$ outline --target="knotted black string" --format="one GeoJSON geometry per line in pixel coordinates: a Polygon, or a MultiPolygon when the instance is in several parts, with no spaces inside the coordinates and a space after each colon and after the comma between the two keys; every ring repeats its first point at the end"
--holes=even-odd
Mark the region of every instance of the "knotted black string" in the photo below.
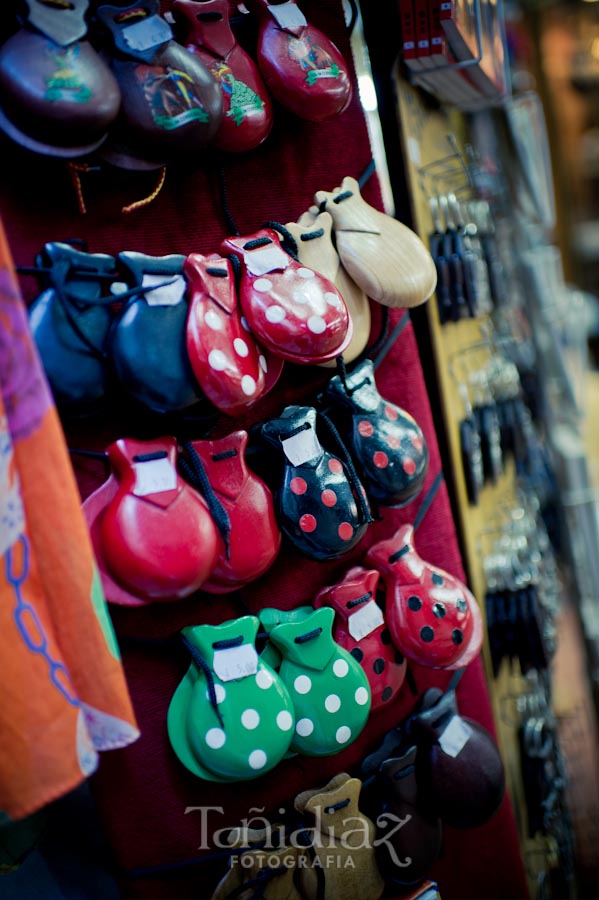
{"type": "Polygon", "coordinates": [[[329,417],[325,413],[320,413],[320,419],[324,423],[339,449],[348,473],[350,483],[352,486],[363,520],[368,524],[372,523],[374,519],[371,514],[369,506],[363,491],[363,487],[358,476],[352,459],[337,429],[329,417]]]}
{"type": "Polygon", "coordinates": [[[180,635],[181,641],[189,653],[193,661],[202,671],[206,679],[209,699],[210,703],[221,726],[224,727],[224,722],[217,701],[213,672],[202,656],[199,651],[184,635],[180,635]]]}
{"type": "Polygon", "coordinates": [[[178,462],[179,469],[184,478],[201,493],[208,505],[210,512],[225,546],[226,558],[230,559],[230,539],[231,523],[227,512],[214,492],[200,458],[191,442],[184,442],[182,446],[187,456],[180,456],[178,462]]]}

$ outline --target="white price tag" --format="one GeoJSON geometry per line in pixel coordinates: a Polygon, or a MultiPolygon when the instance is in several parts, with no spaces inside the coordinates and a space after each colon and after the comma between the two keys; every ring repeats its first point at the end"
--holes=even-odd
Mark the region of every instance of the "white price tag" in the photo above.
{"type": "Polygon", "coordinates": [[[283,270],[287,268],[291,261],[290,257],[279,247],[274,244],[262,248],[248,252],[245,258],[248,271],[255,276],[261,276],[276,270],[283,270]]]}
{"type": "Polygon", "coordinates": [[[295,30],[303,28],[307,25],[307,21],[304,15],[295,3],[285,3],[280,5],[273,5],[269,6],[269,10],[276,20],[280,28],[284,29],[295,30]]]}
{"type": "Polygon", "coordinates": [[[134,463],[135,479],[134,493],[138,496],[145,496],[173,490],[177,487],[177,474],[175,469],[168,458],[157,459],[134,463]]]}
{"type": "Polygon", "coordinates": [[[282,445],[285,455],[292,466],[300,466],[307,462],[320,456],[322,452],[322,448],[320,444],[313,428],[308,428],[291,437],[283,440],[282,445]]]}
{"type": "Polygon", "coordinates": [[[472,735],[472,730],[464,720],[459,716],[453,716],[449,723],[439,738],[439,743],[444,753],[453,758],[457,757],[464,747],[472,735]]]}
{"type": "Polygon", "coordinates": [[[359,641],[367,636],[384,623],[384,619],[382,611],[374,601],[370,600],[350,615],[348,628],[351,636],[354,640],[359,641]]]}
{"type": "Polygon", "coordinates": [[[125,44],[133,51],[143,52],[158,46],[172,39],[173,34],[171,29],[167,22],[157,16],[152,18],[151,24],[145,19],[128,26],[122,31],[122,38],[125,44]]]}
{"type": "Polygon", "coordinates": [[[258,656],[255,647],[250,644],[242,644],[242,645],[214,651],[213,666],[215,673],[221,681],[227,682],[247,677],[256,674],[258,667],[258,656]]]}
{"type": "Polygon", "coordinates": [[[144,294],[145,299],[149,306],[174,306],[180,303],[183,299],[186,288],[186,282],[182,275],[151,274],[145,273],[142,280],[142,286],[145,288],[157,285],[164,285],[144,294]]]}

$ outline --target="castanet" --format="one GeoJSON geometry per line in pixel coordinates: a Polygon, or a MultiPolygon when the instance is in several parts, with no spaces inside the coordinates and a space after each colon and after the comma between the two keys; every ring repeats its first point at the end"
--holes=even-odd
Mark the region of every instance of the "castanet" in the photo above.
{"type": "Polygon", "coordinates": [[[332,192],[318,191],[315,196],[315,204],[331,213],[333,220],[337,250],[345,269],[368,296],[384,305],[394,308],[410,308],[425,302],[435,290],[437,275],[435,265],[430,253],[417,235],[404,224],[369,205],[361,196],[358,182],[348,175],[332,192]]]}

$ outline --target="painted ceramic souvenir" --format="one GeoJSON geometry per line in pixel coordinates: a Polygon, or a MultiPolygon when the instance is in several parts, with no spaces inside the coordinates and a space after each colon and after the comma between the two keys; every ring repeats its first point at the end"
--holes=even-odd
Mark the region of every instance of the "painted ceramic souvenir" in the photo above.
{"type": "Polygon", "coordinates": [[[102,150],[102,157],[113,165],[128,169],[154,169],[176,159],[191,158],[210,142],[216,133],[222,117],[222,94],[219,84],[201,61],[174,41],[171,28],[159,14],[159,0],[139,0],[127,7],[103,5],[97,9],[97,18],[104,27],[111,49],[105,50],[110,67],[121,89],[122,99],[120,113],[106,145],[102,150]]]}
{"type": "MultiPolygon", "coordinates": [[[[317,215],[307,212],[300,217],[297,223],[287,223],[286,227],[296,240],[298,249],[298,258],[301,264],[315,270],[332,282],[340,293],[346,306],[352,325],[353,337],[343,354],[346,364],[351,363],[365,348],[370,334],[371,318],[369,301],[365,294],[352,280],[343,267],[332,241],[332,219],[328,211],[317,215]]],[[[332,361],[321,365],[334,366],[332,361]]]]}
{"type": "Polygon", "coordinates": [[[87,29],[85,18],[89,0],[71,0],[67,3],[48,0],[24,0],[28,15],[22,28],[9,38],[0,49],[0,127],[12,140],[34,152],[57,157],[75,157],[92,152],[102,144],[119,111],[121,96],[117,82],[107,65],[85,38],[87,29]]]}
{"type": "Polygon", "coordinates": [[[362,813],[359,807],[361,782],[345,773],[337,774],[325,787],[304,791],[296,797],[294,804],[296,810],[307,819],[314,834],[313,843],[314,860],[307,856],[306,866],[300,866],[298,872],[302,895],[307,900],[337,900],[341,898],[355,898],[361,900],[377,900],[382,896],[385,885],[376,863],[375,852],[375,827],[371,820],[362,813]],[[336,862],[335,866],[327,864],[327,855],[332,855],[336,862]]]}
{"type": "Polygon", "coordinates": [[[465,666],[477,656],[481,648],[483,633],[481,613],[473,595],[458,579],[441,569],[422,560],[414,547],[414,528],[407,524],[400,527],[391,538],[381,541],[370,548],[365,557],[366,564],[378,569],[384,580],[387,597],[385,611],[387,623],[395,644],[408,659],[426,667],[452,669],[465,666]]]}
{"type": "Polygon", "coordinates": [[[322,209],[326,208],[333,218],[336,246],[343,265],[351,277],[373,300],[390,307],[413,307],[421,304],[431,296],[436,286],[436,268],[430,253],[417,235],[399,221],[378,211],[363,200],[357,180],[348,176],[344,178],[340,187],[331,192],[319,191],[315,196],[315,202],[322,209]]]}
{"type": "Polygon", "coordinates": [[[428,693],[431,697],[423,710],[410,719],[410,732],[418,744],[418,754],[416,762],[416,774],[420,788],[430,805],[434,807],[446,824],[456,828],[475,828],[487,821],[499,808],[505,792],[505,773],[497,745],[488,732],[476,722],[459,714],[455,691],[442,692],[431,688],[428,693]]]}
{"type": "Polygon", "coordinates": [[[333,610],[323,607],[301,621],[281,623],[271,630],[270,639],[282,657],[279,675],[287,687],[295,710],[295,730],[290,750],[313,756],[325,756],[339,752],[356,739],[364,727],[370,710],[371,698],[368,680],[364,671],[352,655],[336,644],[332,636],[333,610]]]}
{"type": "Polygon", "coordinates": [[[314,364],[332,359],[345,351],[352,337],[352,328],[347,309],[334,284],[310,268],[303,266],[283,250],[278,234],[273,229],[264,228],[249,236],[228,238],[221,244],[220,253],[236,256],[241,264],[241,280],[239,291],[241,308],[251,330],[261,344],[284,359],[297,363],[314,364]]]}
{"type": "Polygon", "coordinates": [[[352,89],[348,67],[336,46],[319,30],[307,22],[305,16],[293,0],[283,3],[270,3],[266,0],[248,0],[246,7],[260,18],[260,27],[257,53],[258,63],[268,89],[280,103],[301,118],[318,122],[338,115],[346,109],[352,97],[352,89]]]}
{"type": "Polygon", "coordinates": [[[427,475],[429,456],[422,431],[412,416],[394,404],[382,398],[377,389],[372,361],[366,359],[343,379],[338,375],[331,378],[324,397],[332,410],[331,415],[351,452],[369,497],[385,507],[408,504],[419,492],[427,475]]]}
{"type": "Polygon", "coordinates": [[[439,817],[420,788],[417,779],[418,749],[413,746],[400,756],[385,760],[380,767],[378,789],[382,803],[381,813],[377,818],[377,862],[387,881],[397,886],[412,885],[427,877],[441,849],[442,827],[439,817]],[[399,821],[404,822],[401,828],[396,827],[399,821]]]}
{"type": "Polygon", "coordinates": [[[203,586],[203,590],[213,593],[223,593],[235,590],[264,574],[273,563],[279,551],[281,535],[276,521],[272,494],[264,482],[248,469],[245,458],[248,436],[245,431],[236,431],[219,440],[190,442],[201,460],[211,486],[226,511],[229,521],[229,528],[226,548],[221,540],[216,566],[203,586]]]}
{"type": "Polygon", "coordinates": [[[208,780],[229,781],[254,779],[268,772],[283,758],[289,747],[295,723],[292,701],[280,677],[258,657],[254,644],[258,628],[258,618],[247,616],[217,626],[201,625],[183,629],[182,633],[191,648],[192,658],[190,668],[174,694],[169,707],[167,722],[169,737],[174,750],[182,763],[195,774],[208,780]]]}
{"type": "Polygon", "coordinates": [[[56,402],[66,410],[87,412],[104,396],[107,380],[107,336],[113,320],[110,304],[109,286],[112,280],[116,280],[114,257],[104,254],[88,254],[66,243],[48,242],[36,260],[37,266],[50,271],[40,276],[44,289],[29,308],[30,327],[56,402]]]}
{"type": "Polygon", "coordinates": [[[176,255],[157,257],[126,251],[119,254],[117,263],[124,274],[126,287],[140,287],[139,295],[134,295],[127,300],[110,336],[112,362],[118,379],[130,395],[145,406],[159,413],[181,410],[193,405],[201,398],[201,390],[196,381],[188,358],[186,344],[186,325],[188,313],[185,279],[183,275],[184,256],[176,255]]]}
{"type": "Polygon", "coordinates": [[[154,441],[144,442],[123,438],[107,447],[107,452],[118,482],[118,490],[105,509],[99,525],[103,557],[113,577],[129,591],[150,601],[167,601],[185,597],[198,590],[213,570],[218,556],[218,535],[204,499],[179,477],[176,469],[177,445],[173,438],[162,438],[154,441]]]}
{"type": "Polygon", "coordinates": [[[253,61],[238,44],[229,24],[229,3],[225,0],[205,0],[201,3],[194,0],[174,0],[172,11],[176,22],[182,32],[182,42],[208,69],[220,84],[223,98],[223,117],[212,143],[219,149],[232,152],[246,152],[261,144],[270,132],[273,119],[272,104],[259,70],[253,61]]]}
{"type": "Polygon", "coordinates": [[[406,671],[406,660],[393,644],[390,632],[386,625],[383,612],[376,602],[376,593],[380,575],[377,571],[354,567],[336,584],[322,589],[315,597],[314,608],[330,607],[336,612],[333,636],[336,643],[351,653],[365,671],[370,685],[373,712],[386,706],[391,700],[396,698],[404,682],[406,671]]]}
{"type": "MultiPolygon", "coordinates": [[[[277,516],[281,529],[300,551],[310,557],[322,560],[334,558],[352,549],[363,536],[370,521],[364,501],[359,505],[346,467],[342,461],[322,447],[316,433],[316,410],[310,407],[290,406],[285,409],[280,417],[264,423],[261,428],[261,435],[282,457],[284,466],[281,481],[276,491],[277,516]]],[[[355,490],[364,490],[358,482],[355,490]]]]}
{"type": "Polygon", "coordinates": [[[283,365],[280,357],[275,357],[258,344],[242,316],[237,297],[235,281],[230,261],[216,256],[205,257],[194,253],[187,257],[184,268],[184,274],[188,284],[190,298],[186,329],[187,354],[195,376],[205,395],[219,411],[232,415],[241,413],[258,400],[277,380],[283,365]]]}

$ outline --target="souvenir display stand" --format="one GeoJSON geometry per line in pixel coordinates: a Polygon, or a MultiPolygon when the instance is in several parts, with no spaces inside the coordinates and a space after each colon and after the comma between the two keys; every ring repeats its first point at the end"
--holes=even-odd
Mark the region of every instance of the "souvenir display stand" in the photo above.
{"type": "MultiPolygon", "coordinates": [[[[386,308],[374,299],[386,274],[384,241],[374,240],[361,267],[369,269],[369,307],[364,306],[358,289],[352,314],[364,333],[370,315],[371,323],[367,341],[356,341],[352,362],[371,359],[377,388],[386,405],[388,419],[397,419],[396,406],[407,413],[407,428],[419,428],[423,438],[413,434],[413,448],[422,453],[423,440],[428,452],[428,468],[422,467],[422,483],[417,492],[402,497],[403,505],[374,505],[370,523],[355,490],[361,537],[345,552],[337,545],[359,531],[356,524],[335,522],[335,552],[306,552],[319,516],[334,506],[338,499],[331,486],[307,498],[313,506],[303,508],[301,496],[311,485],[294,470],[290,471],[289,491],[277,500],[277,521],[284,536],[277,556],[275,538],[272,553],[259,577],[247,578],[237,590],[225,592],[238,553],[248,571],[257,560],[259,544],[267,542],[269,525],[266,515],[253,507],[243,511],[244,545],[240,549],[231,538],[230,552],[207,580],[195,572],[199,582],[209,588],[183,592],[176,600],[161,583],[161,565],[155,566],[153,586],[160,581],[158,602],[139,601],[146,582],[134,582],[132,557],[127,557],[121,533],[102,544],[102,552],[112,556],[114,580],[107,580],[105,560],[100,560],[105,590],[113,591],[110,607],[141,737],[129,747],[106,755],[91,783],[101,822],[113,851],[116,872],[124,900],[163,900],[211,897],[226,874],[231,852],[213,840],[219,829],[237,829],[245,819],[256,829],[282,822],[289,831],[296,827],[300,810],[304,829],[315,791],[333,780],[332,798],[345,789],[374,822],[381,810],[365,796],[357,801],[360,785],[341,777],[342,772],[366,781],[361,765],[367,756],[376,752],[387,732],[396,727],[417,708],[428,688],[455,689],[459,713],[498,737],[509,789],[496,811],[480,824],[460,821],[460,804],[485,792],[477,785],[449,805],[436,860],[427,874],[433,885],[400,888],[388,881],[384,897],[436,897],[434,883],[442,900],[472,900],[483,896],[488,900],[526,900],[540,874],[551,868],[546,858],[559,844],[553,834],[527,836],[523,778],[517,744],[519,697],[532,693],[531,680],[511,675],[507,664],[493,672],[492,649],[486,636],[482,654],[468,654],[466,641],[462,666],[457,649],[465,636],[460,628],[454,626],[450,639],[443,638],[445,607],[437,602],[434,621],[409,638],[416,645],[415,658],[408,659],[407,672],[401,651],[385,649],[388,657],[375,659],[366,675],[339,651],[337,672],[349,670],[357,679],[354,694],[358,707],[371,691],[379,706],[366,718],[356,706],[355,721],[336,720],[336,742],[342,746],[351,728],[362,733],[345,749],[331,754],[330,746],[310,751],[310,729],[297,727],[290,755],[281,750],[278,764],[260,776],[267,754],[257,744],[249,756],[249,767],[241,778],[225,774],[235,740],[245,754],[248,732],[261,736],[258,714],[252,723],[245,712],[244,730],[233,736],[222,753],[221,729],[214,726],[212,741],[202,734],[211,751],[200,760],[194,754],[191,737],[178,731],[187,704],[191,703],[194,675],[185,676],[202,643],[194,626],[215,626],[241,619],[245,635],[253,626],[246,616],[259,616],[261,633],[275,626],[279,629],[265,653],[277,651],[284,656],[279,675],[285,681],[285,667],[294,672],[293,636],[302,617],[281,623],[282,614],[308,606],[335,605],[324,589],[341,582],[353,566],[380,567],[382,578],[392,585],[395,576],[381,555],[391,547],[385,543],[401,533],[401,544],[390,551],[409,556],[406,565],[421,573],[419,557],[431,566],[443,570],[443,576],[431,568],[433,583],[445,585],[448,597],[471,597],[453,578],[467,583],[484,615],[485,595],[489,593],[488,574],[482,564],[493,548],[493,539],[524,503],[516,481],[517,460],[507,459],[503,473],[481,490],[478,504],[469,501],[460,445],[460,412],[463,408],[463,359],[472,354],[466,372],[488,365],[501,341],[492,329],[490,312],[441,325],[435,296],[428,302],[426,314],[418,311],[419,322],[426,315],[433,356],[419,349],[406,305],[411,302],[405,291],[386,308]],[[433,420],[426,382],[437,384],[440,416],[433,420]],[[377,677],[390,679],[393,670],[399,690],[378,691],[377,677]],[[443,669],[442,655],[447,646],[454,651],[454,661],[443,669]],[[120,559],[129,582],[125,587],[115,574],[120,559]],[[271,622],[264,610],[281,612],[281,617],[271,622]],[[448,452],[441,456],[437,433],[448,452]],[[402,526],[414,526],[414,533],[400,530],[402,526]],[[208,762],[223,769],[215,775],[208,762]],[[451,485],[453,508],[447,483],[451,485]]],[[[3,144],[2,218],[16,267],[32,267],[45,245],[54,241],[83,241],[89,253],[115,255],[126,252],[156,256],[174,255],[166,277],[164,268],[151,278],[180,278],[207,265],[203,257],[211,253],[244,256],[240,243],[272,223],[284,224],[292,234],[303,213],[302,228],[310,227],[315,215],[314,202],[332,210],[332,231],[338,230],[336,245],[340,254],[346,241],[346,269],[351,273],[351,256],[360,255],[360,240],[373,238],[372,209],[360,226],[368,235],[347,234],[342,220],[343,208],[334,201],[349,189],[357,206],[357,191],[374,210],[392,212],[384,207],[378,173],[384,174],[385,161],[373,153],[358,87],[350,40],[355,21],[346,21],[342,0],[302,0],[300,7],[307,20],[336,45],[347,65],[346,83],[336,115],[323,116],[321,109],[311,110],[312,120],[298,116],[309,111],[294,100],[295,114],[285,106],[284,76],[263,65],[261,72],[274,99],[272,131],[260,145],[243,152],[228,152],[230,136],[221,138],[226,149],[198,148],[196,155],[178,162],[126,169],[118,166],[122,147],[112,135],[111,165],[104,159],[66,160],[31,154],[7,140],[3,144]]],[[[335,392],[330,379],[358,393],[363,383],[350,387],[355,367],[333,368],[340,342],[318,360],[325,365],[307,365],[307,349],[288,346],[283,365],[267,343],[271,326],[279,326],[283,317],[260,322],[257,312],[252,327],[263,327],[266,375],[249,376],[253,391],[259,379],[276,381],[277,366],[284,365],[278,382],[255,403],[245,405],[240,392],[228,411],[222,412],[219,376],[226,364],[208,379],[206,362],[201,362],[202,329],[188,341],[195,342],[197,370],[207,379],[203,400],[182,410],[163,410],[158,399],[147,403],[147,395],[135,394],[136,359],[147,375],[154,366],[159,376],[151,382],[157,398],[166,385],[161,354],[181,352],[168,346],[169,326],[160,326],[153,335],[160,352],[152,358],[147,335],[130,357],[124,340],[119,366],[114,348],[114,369],[105,395],[78,411],[62,408],[62,421],[87,515],[97,556],[100,538],[96,507],[103,497],[94,493],[107,479],[106,447],[120,476],[129,459],[138,460],[144,449],[138,442],[151,442],[150,451],[162,461],[179,450],[188,490],[198,472],[195,461],[202,448],[197,442],[213,445],[242,429],[249,433],[248,467],[268,481],[274,464],[266,446],[272,433],[279,442],[286,427],[293,437],[313,420],[301,408],[334,409],[335,392]],[[292,405],[301,411],[282,415],[292,405]],[[320,399],[328,389],[325,405],[320,399]]],[[[396,80],[398,120],[404,149],[403,160],[389,157],[387,165],[397,173],[402,167],[410,202],[396,202],[395,219],[415,229],[426,246],[434,227],[429,203],[431,193],[458,193],[467,184],[470,198],[476,197],[465,146],[468,139],[461,114],[435,111],[400,74],[396,80]],[[438,165],[447,156],[450,163],[438,165]]],[[[325,882],[314,887],[309,874],[301,877],[305,896],[338,900],[342,897],[383,896],[382,877],[374,863],[372,848],[363,849],[353,882],[340,862],[324,864],[325,882]]],[[[243,47],[255,58],[258,35],[254,15],[264,2],[246,3],[251,14],[240,14],[236,3],[228,3],[235,33],[243,47]]],[[[435,273],[427,253],[418,269],[420,298],[431,291],[435,273]]],[[[212,540],[215,549],[224,533],[201,517],[194,520],[206,547],[212,540]]],[[[26,303],[35,303],[40,291],[35,279],[22,270],[18,281],[26,303]]],[[[203,716],[214,716],[221,683],[212,681],[202,697],[203,716]]],[[[468,606],[470,599],[461,599],[457,609],[474,620],[472,643],[480,636],[479,616],[468,606]]],[[[281,695],[277,721],[281,732],[294,720],[281,695]]],[[[405,233],[405,265],[409,268],[410,257],[421,252],[411,233],[405,233]]],[[[222,508],[229,509],[230,495],[213,482],[212,487],[222,508]]],[[[161,3],[163,15],[185,9],[185,0],[161,3]]],[[[334,296],[328,286],[330,321],[340,321],[334,296]]],[[[266,279],[255,272],[246,277],[256,286],[254,301],[266,279]]],[[[305,278],[308,271],[300,245],[300,262],[289,264],[305,278]]],[[[360,421],[359,434],[362,438],[373,435],[370,421],[360,421]]],[[[316,613],[321,635],[330,615],[320,608],[316,613]]],[[[374,455],[374,465],[384,469],[387,454],[379,449],[374,455]]],[[[266,230],[256,239],[274,242],[279,231],[266,230]]],[[[394,635],[403,635],[411,629],[401,618],[394,635]]],[[[339,466],[329,470],[338,476],[343,467],[337,458],[325,457],[339,466]]],[[[240,330],[234,346],[249,349],[240,330]]],[[[423,606],[415,588],[408,603],[423,606]]],[[[117,492],[113,478],[107,488],[112,502],[117,492]]],[[[317,316],[316,333],[330,324],[317,316]]],[[[335,632],[337,642],[351,649],[351,631],[344,644],[335,632]]],[[[191,300],[199,306],[202,293],[199,287],[191,300]]],[[[328,712],[337,714],[330,697],[326,697],[328,712]]],[[[189,508],[191,518],[197,514],[197,499],[189,508]]],[[[115,292],[114,315],[119,312],[119,294],[115,292]]],[[[259,40],[262,48],[268,44],[265,30],[259,40]]],[[[314,725],[301,705],[303,721],[314,725]]],[[[474,724],[466,727],[466,734],[478,733],[474,724]]],[[[460,768],[460,747],[452,757],[460,768]]],[[[213,271],[223,265],[222,255],[212,266],[213,271]]],[[[262,702],[257,688],[251,703],[262,702]]],[[[359,436],[352,447],[360,456],[359,436]]],[[[243,313],[255,312],[249,301],[243,313]]],[[[157,546],[168,536],[159,533],[157,546]]],[[[203,311],[204,323],[211,313],[203,311]]],[[[363,65],[363,45],[359,55],[363,65]]]]}

